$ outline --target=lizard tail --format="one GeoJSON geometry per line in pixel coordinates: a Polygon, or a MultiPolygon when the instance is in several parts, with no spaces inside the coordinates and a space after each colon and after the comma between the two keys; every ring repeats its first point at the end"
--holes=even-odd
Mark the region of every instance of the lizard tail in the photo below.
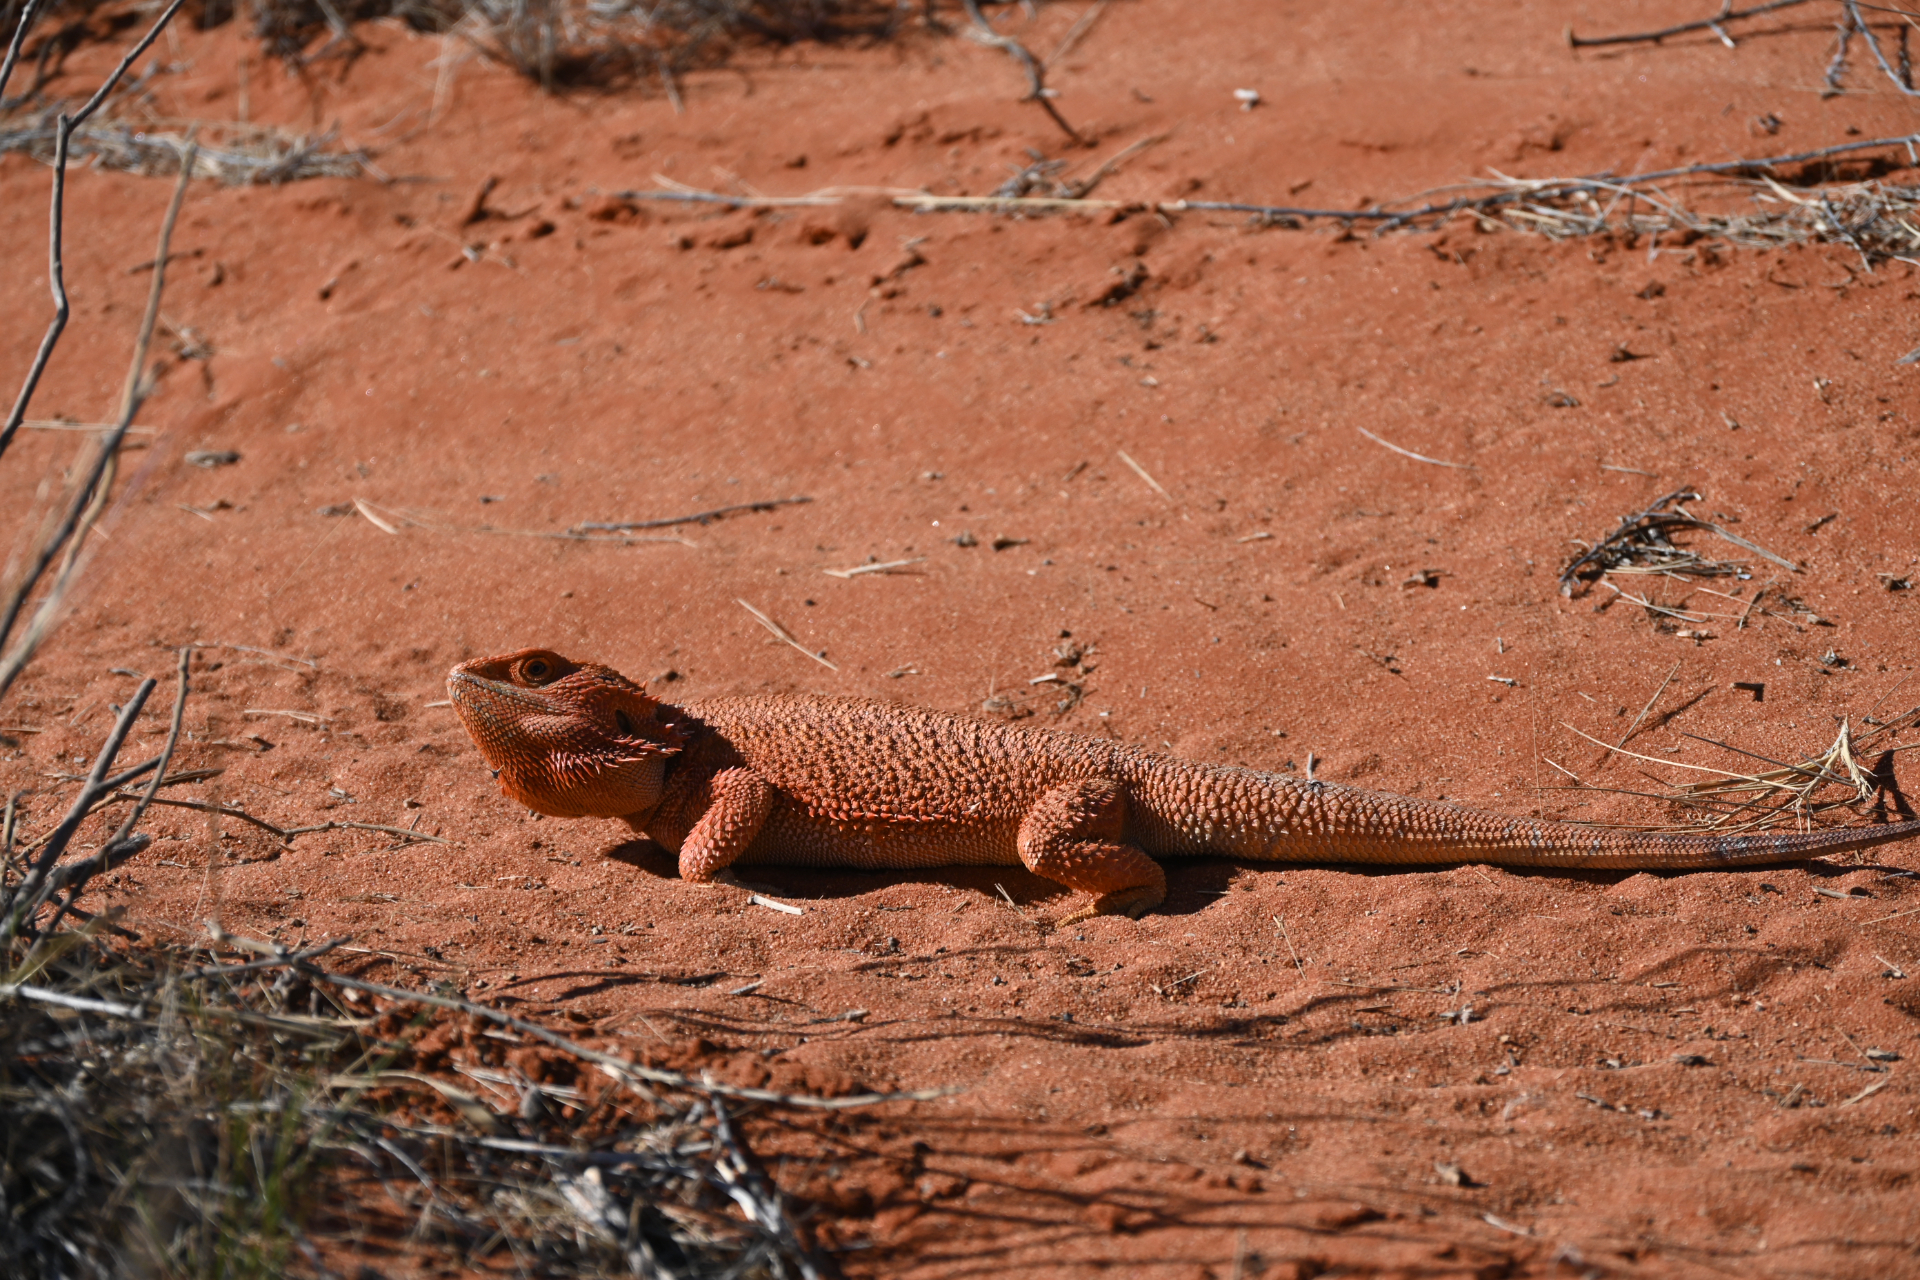
{"type": "Polygon", "coordinates": [[[1920,836],[1920,820],[1810,832],[1775,832],[1734,835],[1649,833],[1581,827],[1327,785],[1289,783],[1295,791],[1292,819],[1269,831],[1264,849],[1252,856],[1275,860],[1313,860],[1409,864],[1463,862],[1590,869],[1707,869],[1799,861],[1920,836]]]}

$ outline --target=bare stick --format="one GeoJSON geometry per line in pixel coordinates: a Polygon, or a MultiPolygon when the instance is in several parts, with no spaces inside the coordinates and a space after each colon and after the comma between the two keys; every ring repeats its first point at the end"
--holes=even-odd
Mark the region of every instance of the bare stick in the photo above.
{"type": "Polygon", "coordinates": [[[668,527],[689,523],[707,524],[734,513],[768,511],[782,506],[811,503],[813,499],[808,495],[730,505],[685,515],[643,521],[621,522],[584,522],[573,526],[570,532],[587,531],[625,531],[668,527]]]}
{"type": "Polygon", "coordinates": [[[190,690],[189,670],[192,648],[188,645],[179,651],[176,700],[173,709],[169,734],[145,793],[138,798],[133,811],[96,854],[82,862],[60,868],[52,878],[56,891],[65,890],[66,896],[41,933],[51,934],[66,914],[73,909],[88,880],[111,867],[116,860],[123,860],[144,849],[148,840],[134,838],[134,830],[161,788],[175,780],[168,777],[166,771],[182,733],[186,701],[190,690]]]}
{"type": "Polygon", "coordinates": [[[886,573],[925,561],[928,557],[914,557],[907,559],[865,564],[846,569],[823,569],[822,572],[830,576],[846,579],[878,573],[886,573]]]}
{"type": "Polygon", "coordinates": [[[1053,91],[1045,87],[1043,66],[1020,42],[995,30],[981,11],[977,0],[961,0],[973,24],[966,34],[980,43],[1002,49],[1019,64],[1028,81],[1028,92],[1023,101],[1037,101],[1052,119],[1076,145],[1091,145],[1065,119],[1052,102],[1053,91]]]}
{"type": "Polygon", "coordinates": [[[1171,135],[1163,133],[1139,139],[1124,148],[1099,166],[1086,179],[1074,180],[1066,184],[1076,198],[1087,196],[1120,164],[1130,156],[1166,140],[1171,135]]]}
{"type": "Polygon", "coordinates": [[[226,977],[242,973],[295,964],[314,959],[350,942],[352,935],[344,935],[326,941],[316,947],[275,958],[232,965],[214,965],[184,972],[179,975],[182,980],[197,980],[212,977],[226,977]]]}
{"type": "MultiPolygon", "coordinates": [[[[147,802],[153,805],[179,808],[236,818],[267,831],[283,840],[288,838],[286,831],[237,807],[198,801],[182,800],[156,796],[147,802]]],[[[124,792],[108,798],[108,802],[115,800],[136,798],[133,794],[124,792]]]]}
{"type": "Polygon", "coordinates": [[[1569,26],[1566,36],[1569,45],[1574,48],[1601,46],[1645,42],[1659,42],[1667,37],[1699,30],[1716,30],[1719,24],[1742,19],[1802,4],[1807,0],[1777,0],[1742,11],[1734,11],[1727,0],[1719,14],[1712,18],[1677,25],[1656,31],[1642,33],[1586,38],[1575,36],[1569,26]]]}
{"type": "Polygon", "coordinates": [[[1844,11],[1837,24],[1835,52],[1826,69],[1824,78],[1825,90],[1821,95],[1822,99],[1843,94],[1845,90],[1840,81],[1846,70],[1848,53],[1855,28],[1852,14],[1844,11]]]}
{"type": "Polygon", "coordinates": [[[0,107],[5,105],[5,89],[16,64],[26,36],[38,15],[40,0],[28,0],[22,10],[16,30],[10,42],[3,62],[0,62],[0,107]]]}
{"type": "Polygon", "coordinates": [[[1476,470],[1472,464],[1464,464],[1436,459],[1410,451],[1386,441],[1363,427],[1356,426],[1356,430],[1374,442],[1396,453],[1417,461],[1450,468],[1476,470]]]}
{"type": "Polygon", "coordinates": [[[1172,496],[1146,469],[1123,450],[1116,450],[1117,456],[1145,482],[1155,491],[1168,500],[1173,502],[1172,496]]]}
{"type": "Polygon", "coordinates": [[[16,997],[59,1006],[79,1011],[136,1019],[144,1017],[144,1007],[78,997],[34,986],[20,985],[0,985],[0,997],[16,997]]]}
{"type": "Polygon", "coordinates": [[[289,841],[299,835],[337,830],[367,830],[400,836],[412,841],[447,844],[452,842],[443,837],[413,830],[387,825],[345,821],[330,821],[322,824],[285,829],[280,834],[289,841]]]}
{"type": "Polygon", "coordinates": [[[722,1100],[714,1095],[709,1104],[715,1119],[715,1135],[726,1154],[715,1162],[714,1173],[727,1193],[766,1234],[780,1243],[796,1262],[803,1280],[821,1280],[825,1273],[799,1238],[776,1188],[772,1186],[749,1149],[737,1136],[722,1100]]]}
{"type": "Polygon", "coordinates": [[[1764,786],[1763,780],[1752,776],[1704,766],[1695,765],[1676,760],[1662,760],[1625,750],[1617,746],[1611,746],[1589,735],[1569,724],[1563,723],[1563,727],[1594,744],[1603,748],[1605,752],[1622,754],[1648,763],[1698,772],[1717,774],[1725,778],[1764,786]]]}
{"type": "Polygon", "coordinates": [[[1625,742],[1631,738],[1643,720],[1676,675],[1681,663],[1676,662],[1663,681],[1641,710],[1617,744],[1615,750],[1623,747],[1625,742]]]}
{"type": "Polygon", "coordinates": [[[1043,67],[1050,68],[1067,56],[1098,20],[1107,8],[1108,0],[1097,0],[1074,24],[1056,47],[1042,62],[1043,67]]]}
{"type": "Polygon", "coordinates": [[[1285,925],[1283,916],[1276,914],[1273,918],[1284,940],[1295,963],[1297,971],[1301,979],[1305,980],[1304,965],[1292,943],[1289,934],[1285,925]]]}
{"type": "MultiPolygon", "coordinates": [[[[184,164],[162,226],[146,311],[137,337],[115,429],[102,435],[87,480],[77,487],[65,518],[38,550],[0,616],[0,646],[7,642],[31,593],[64,545],[69,550],[62,571],[38,608],[26,634],[0,664],[0,699],[5,695],[57,621],[74,578],[85,537],[105,507],[112,465],[147,392],[144,367],[158,315],[169,244],[190,176],[191,164],[184,164]]],[[[0,437],[0,452],[13,431],[12,426],[0,437]]],[[[63,170],[56,170],[56,181],[62,181],[63,170]]],[[[169,16],[183,0],[175,0],[169,16]]]]}
{"type": "MultiPolygon", "coordinates": [[[[1492,194],[1430,202],[1409,208],[1392,207],[1407,201],[1390,201],[1357,211],[1230,201],[1168,201],[1149,203],[1052,197],[938,196],[884,189],[871,192],[889,196],[895,206],[923,211],[1006,212],[1051,209],[1088,211],[1139,208],[1170,215],[1189,211],[1246,213],[1274,220],[1377,222],[1392,227],[1410,225],[1422,218],[1437,219],[1474,210],[1489,212],[1530,201],[1575,197],[1603,190],[1620,191],[1674,178],[1759,172],[1874,149],[1905,147],[1912,159],[1920,133],[1847,143],[1791,154],[1699,164],[1616,177],[1604,173],[1515,184],[1511,181],[1462,184],[1469,188],[1498,187],[1492,194]]],[[[868,189],[830,189],[799,197],[742,196],[680,188],[653,190],[627,190],[614,193],[623,199],[717,204],[733,208],[762,208],[839,205],[849,195],[868,193],[868,189]]]]}
{"type": "Polygon", "coordinates": [[[1859,6],[1856,0],[1844,0],[1844,8],[1867,45],[1875,60],[1896,89],[1906,97],[1920,97],[1920,92],[1904,81],[1901,76],[1888,61],[1880,46],[1878,39],[1859,13],[1859,6]]]}
{"type": "Polygon", "coordinates": [[[838,667],[822,655],[806,648],[793,635],[764,613],[744,600],[736,598],[736,603],[740,604],[777,638],[822,665],[836,671],[838,667]]]}
{"type": "MultiPolygon", "coordinates": [[[[143,37],[129,52],[87,103],[72,116],[63,114],[58,118],[49,227],[49,284],[56,310],[14,405],[0,431],[0,455],[4,453],[19,428],[35,390],[70,315],[70,306],[64,283],[63,264],[63,207],[67,164],[73,132],[95,112],[134,61],[147,50],[185,1],[173,0],[143,37]]],[[[127,424],[122,423],[119,432],[123,435],[127,424]]],[[[119,442],[117,434],[113,443],[116,450],[119,442]]],[[[157,257],[165,258],[165,247],[157,257]]],[[[8,68],[13,61],[10,48],[8,68]]]]}
{"type": "MultiPolygon", "coordinates": [[[[102,793],[113,785],[106,775],[157,682],[150,678],[142,682],[121,713],[93,765],[85,784],[43,849],[0,912],[0,956],[5,956],[12,942],[50,894],[49,877],[72,836],[102,793]]],[[[148,765],[158,765],[158,757],[148,765]]]]}

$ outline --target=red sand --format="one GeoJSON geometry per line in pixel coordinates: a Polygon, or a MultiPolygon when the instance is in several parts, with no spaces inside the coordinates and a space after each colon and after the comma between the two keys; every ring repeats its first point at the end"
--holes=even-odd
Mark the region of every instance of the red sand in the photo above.
{"type": "MultiPolygon", "coordinates": [[[[914,216],[874,203],[755,216],[606,198],[657,180],[784,194],[837,185],[986,193],[1033,149],[1074,157],[1001,54],[950,38],[753,53],[684,82],[685,115],[654,94],[548,96],[473,57],[455,67],[430,121],[444,41],[373,23],[367,56],[296,79],[229,28],[169,36],[156,114],[231,119],[245,52],[252,119],[340,131],[402,181],[191,190],[164,313],[213,352],[169,368],[73,617],[4,713],[24,734],[5,781],[27,787],[92,751],[135,670],[165,675],[171,646],[200,641],[185,764],[227,770],[189,795],[237,802],[274,823],[415,821],[454,843],[401,849],[366,831],[302,836],[289,851],[245,825],[162,811],[155,845],[108,892],[143,930],[193,936],[204,919],[289,940],[352,933],[370,977],[461,982],[478,997],[577,1013],[660,1060],[812,1087],[963,1088],[952,1097],[761,1138],[788,1190],[820,1199],[852,1275],[1649,1275],[1915,1275],[1920,916],[1910,850],[1754,874],[1568,875],[1177,864],[1160,914],[1050,931],[1066,900],[1017,869],[885,876],[769,870],[758,876],[799,918],[673,878],[670,859],[604,823],[536,821],[501,798],[447,709],[440,679],[457,660],[539,643],[664,682],[666,697],[799,689],[970,708],[1008,691],[1042,723],[1271,768],[1504,810],[1657,822],[1653,802],[1570,794],[1546,758],[1603,787],[1649,785],[1570,731],[1614,740],[1677,664],[1634,749],[1675,763],[1728,764],[1690,733],[1793,759],[1824,749],[1839,718],[1913,704],[1914,593],[1886,590],[1920,559],[1915,510],[1914,268],[1828,249],[1725,253],[1450,231],[1373,239],[1247,228],[1240,218],[914,216]],[[1751,539],[1807,565],[1787,585],[1831,626],[1721,617],[1690,641],[1629,606],[1555,591],[1571,542],[1687,483],[1751,539]],[[621,547],[511,536],[793,495],[814,500],[621,547]],[[1082,650],[1077,707],[1043,684],[1065,632],[1082,650]],[[839,670],[773,641],[737,600],[769,612],[839,670]],[[394,535],[339,509],[357,499],[420,519],[394,535]],[[1472,469],[1422,465],[1371,443],[1357,429],[1472,469]],[[870,559],[918,561],[900,574],[825,576],[870,559]],[[185,466],[198,448],[238,450],[233,467],[185,466]],[[1095,303],[1139,265],[1145,280],[1115,307],[1095,303]],[[1904,1055],[1869,1074],[1863,1048],[1904,1055]]],[[[1054,75],[1063,113],[1112,150],[1165,131],[1098,193],[1352,205],[1496,169],[1535,177],[1786,151],[1913,130],[1913,112],[1880,86],[1822,101],[1829,14],[1791,10],[1729,51],[1709,37],[1571,57],[1560,31],[1665,25],[1672,6],[1288,6],[1147,0],[1110,7],[1054,75]]],[[[118,388],[169,183],[76,172],[67,251],[76,318],[32,414],[99,420],[118,388]]],[[[0,159],[3,348],[20,370],[45,321],[44,168],[0,159]]],[[[16,512],[73,455],[73,436],[24,433],[0,478],[16,512]]],[[[1725,615],[1740,606],[1669,581],[1660,598],[1725,615]]],[[[1045,52],[1083,10],[1060,6],[1025,37],[1045,52]]],[[[89,48],[56,88],[88,85],[115,50],[89,48]]]]}

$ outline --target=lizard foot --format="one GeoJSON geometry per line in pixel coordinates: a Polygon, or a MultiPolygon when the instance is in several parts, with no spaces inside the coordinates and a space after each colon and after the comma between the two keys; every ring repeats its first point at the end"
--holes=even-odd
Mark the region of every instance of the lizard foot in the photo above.
{"type": "Polygon", "coordinates": [[[1022,820],[1017,839],[1021,862],[1038,875],[1094,896],[1091,903],[1060,920],[1062,926],[1100,915],[1126,915],[1136,919],[1165,898],[1166,884],[1163,868],[1136,846],[1122,842],[1127,805],[1124,787],[1112,779],[1094,778],[1059,786],[1043,795],[1022,820]]]}
{"type": "Polygon", "coordinates": [[[1123,915],[1136,920],[1164,900],[1164,886],[1150,885],[1130,888],[1100,895],[1089,904],[1061,918],[1055,927],[1063,927],[1102,915],[1123,915]]]}

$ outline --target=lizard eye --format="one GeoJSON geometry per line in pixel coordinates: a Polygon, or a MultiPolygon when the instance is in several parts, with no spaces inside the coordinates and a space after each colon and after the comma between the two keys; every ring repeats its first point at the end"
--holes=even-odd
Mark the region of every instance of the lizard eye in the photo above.
{"type": "Polygon", "coordinates": [[[522,665],[521,673],[526,680],[535,683],[543,682],[551,675],[551,667],[546,661],[539,659],[533,659],[522,665]]]}
{"type": "Polygon", "coordinates": [[[616,710],[614,718],[620,733],[626,736],[632,736],[634,732],[634,725],[628,714],[623,710],[616,710]]]}

